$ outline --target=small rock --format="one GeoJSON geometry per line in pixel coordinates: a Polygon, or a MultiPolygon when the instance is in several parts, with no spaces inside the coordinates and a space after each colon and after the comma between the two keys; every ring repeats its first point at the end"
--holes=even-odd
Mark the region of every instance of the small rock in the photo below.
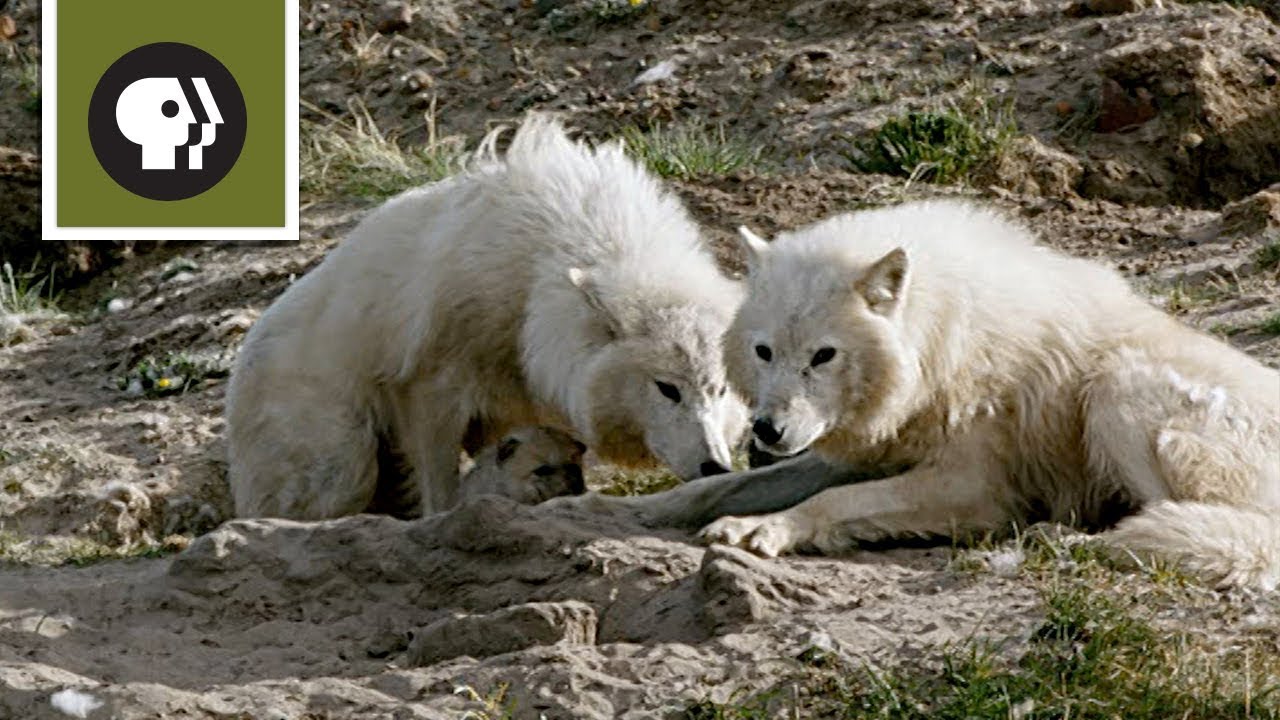
{"type": "Polygon", "coordinates": [[[1110,133],[1138,126],[1152,120],[1157,114],[1152,95],[1146,88],[1138,87],[1130,94],[1117,81],[1107,77],[1103,82],[1098,117],[1094,128],[1101,133],[1110,133]]]}
{"type": "Polygon", "coordinates": [[[1251,235],[1261,233],[1268,229],[1280,228],[1280,183],[1225,206],[1222,211],[1222,224],[1225,235],[1251,235]]]}
{"type": "Polygon", "coordinates": [[[678,65],[673,60],[665,60],[639,74],[632,82],[632,86],[636,86],[650,84],[659,82],[673,78],[678,65]]]}
{"type": "Polygon", "coordinates": [[[1095,15],[1110,15],[1134,12],[1153,6],[1162,6],[1161,0],[1081,0],[1068,7],[1066,14],[1073,17],[1079,17],[1095,15]]]}
{"type": "Polygon", "coordinates": [[[130,308],[133,304],[131,300],[124,298],[112,298],[107,304],[107,312],[113,314],[118,314],[130,308]]]}
{"type": "Polygon", "coordinates": [[[54,693],[50,696],[50,702],[53,708],[66,715],[77,718],[87,718],[92,713],[103,705],[102,701],[88,694],[75,689],[68,688],[54,693]]]}
{"type": "Polygon", "coordinates": [[[376,27],[379,33],[386,35],[402,32],[410,27],[414,18],[414,10],[410,5],[403,3],[391,3],[384,6],[377,16],[376,27]]]}

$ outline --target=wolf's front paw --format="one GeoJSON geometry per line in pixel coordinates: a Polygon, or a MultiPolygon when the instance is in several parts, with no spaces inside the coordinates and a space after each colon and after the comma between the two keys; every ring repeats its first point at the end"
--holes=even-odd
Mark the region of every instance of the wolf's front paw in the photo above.
{"type": "Polygon", "coordinates": [[[807,531],[804,523],[799,522],[795,517],[786,513],[776,513],[766,515],[743,517],[724,517],[712,523],[701,531],[700,537],[708,543],[721,543],[742,547],[767,557],[775,557],[811,540],[812,533],[807,531]]]}

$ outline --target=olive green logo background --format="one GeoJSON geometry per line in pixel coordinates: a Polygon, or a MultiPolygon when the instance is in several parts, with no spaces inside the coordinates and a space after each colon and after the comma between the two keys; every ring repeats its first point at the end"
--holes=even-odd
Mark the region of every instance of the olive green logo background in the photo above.
{"type": "MultiPolygon", "coordinates": [[[[57,225],[67,227],[282,227],[286,225],[285,190],[286,47],[285,26],[285,4],[269,0],[226,0],[216,3],[164,0],[72,0],[59,3],[57,35],[58,71],[57,225]],[[175,42],[193,45],[215,56],[234,76],[244,96],[248,114],[248,132],[238,162],[218,184],[201,195],[178,201],[155,201],[140,197],[119,186],[100,166],[88,136],[88,108],[93,91],[105,71],[124,54],[140,46],[157,42],[175,42]]],[[[165,76],[166,68],[156,68],[156,76],[165,76]]]]}

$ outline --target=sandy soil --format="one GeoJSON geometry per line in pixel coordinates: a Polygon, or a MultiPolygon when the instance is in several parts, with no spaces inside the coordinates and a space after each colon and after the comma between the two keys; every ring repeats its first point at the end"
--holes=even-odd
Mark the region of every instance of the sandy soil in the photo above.
{"type": "MultiPolygon", "coordinates": [[[[814,646],[875,666],[932,663],[946,643],[986,637],[1017,647],[1043,617],[1036,592],[1017,577],[957,570],[950,547],[857,552],[847,557],[767,560],[614,521],[483,502],[412,524],[368,516],[310,526],[275,522],[227,522],[222,431],[223,377],[246,328],[292,279],[315,265],[367,207],[367,202],[306,197],[303,242],[283,245],[169,245],[143,253],[110,247],[113,264],[64,296],[60,312],[21,317],[23,341],[0,349],[0,551],[21,562],[0,563],[0,718],[59,717],[50,694],[74,687],[103,702],[91,718],[445,718],[484,708],[459,687],[487,695],[506,682],[518,717],[655,717],[775,684],[797,668],[796,655],[814,646]],[[144,358],[171,352],[195,356],[209,375],[181,393],[156,398],[128,391],[129,374],[144,358]],[[185,552],[50,568],[40,559],[94,559],[141,542],[185,552]]],[[[559,109],[589,137],[607,137],[623,126],[705,120],[768,146],[774,168],[676,184],[731,271],[739,267],[729,232],[743,222],[767,233],[856,207],[942,193],[978,195],[1027,219],[1050,245],[1115,264],[1170,311],[1280,368],[1280,338],[1257,327],[1280,308],[1280,269],[1257,262],[1258,249],[1280,238],[1280,28],[1261,11],[1218,3],[1133,2],[1134,11],[1100,16],[1049,0],[924,0],[651,2],[634,12],[591,1],[446,0],[416,4],[409,27],[375,29],[397,13],[363,0],[302,1],[303,94],[310,120],[345,117],[357,102],[409,144],[435,132],[476,141],[488,127],[534,108],[559,109]],[[851,138],[898,113],[943,100],[976,76],[1013,104],[1020,131],[1012,152],[970,188],[946,188],[854,172],[843,155],[851,138]],[[666,60],[676,64],[673,78],[639,86],[634,78],[666,60]]],[[[38,116],[0,102],[0,145],[38,153],[38,116]]],[[[37,40],[38,2],[14,0],[3,11],[17,20],[19,48],[37,40]]],[[[1,71],[3,98],[17,85],[1,71]]]]}

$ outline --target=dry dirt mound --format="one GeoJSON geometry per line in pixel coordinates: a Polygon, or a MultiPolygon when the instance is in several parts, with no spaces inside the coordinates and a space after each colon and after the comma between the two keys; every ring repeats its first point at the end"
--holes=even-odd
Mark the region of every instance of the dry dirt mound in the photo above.
{"type": "Polygon", "coordinates": [[[861,553],[847,559],[763,560],[736,549],[693,546],[682,536],[642,530],[616,518],[552,515],[497,499],[480,499],[444,515],[410,523],[368,516],[318,524],[244,520],[226,524],[169,561],[69,571],[0,571],[0,715],[18,718],[56,717],[49,699],[52,692],[73,687],[105,702],[92,718],[212,717],[263,718],[455,717],[479,706],[455,690],[465,685],[484,695],[507,683],[519,717],[602,718],[663,716],[707,697],[723,701],[735,692],[765,687],[799,667],[796,657],[811,646],[874,665],[926,662],[947,641],[996,635],[1008,641],[1029,635],[1040,617],[1036,593],[1019,582],[949,571],[946,550],[861,553]]]}

